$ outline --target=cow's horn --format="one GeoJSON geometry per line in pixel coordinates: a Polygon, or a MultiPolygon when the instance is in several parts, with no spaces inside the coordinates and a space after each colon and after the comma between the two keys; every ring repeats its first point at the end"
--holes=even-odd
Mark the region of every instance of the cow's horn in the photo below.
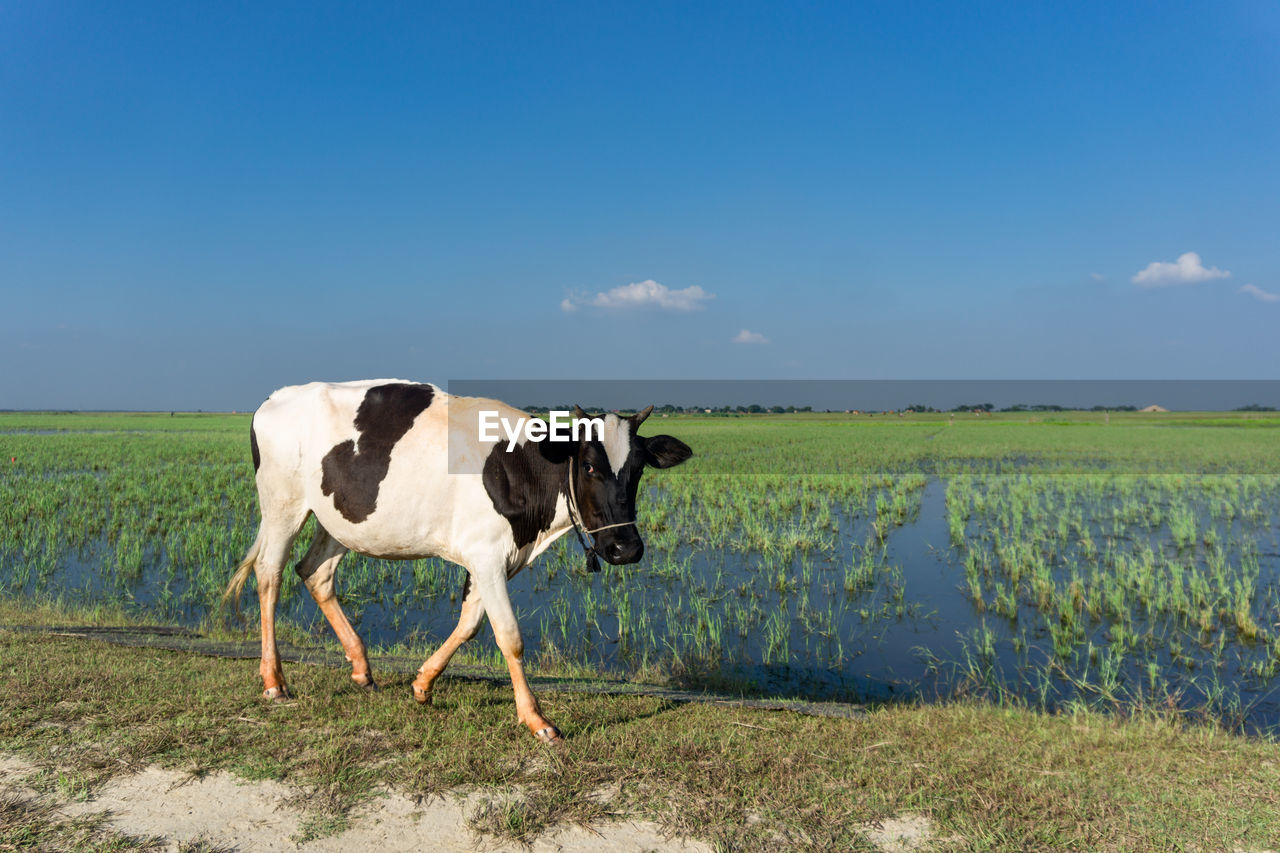
{"type": "Polygon", "coordinates": [[[637,428],[647,419],[655,407],[651,404],[642,411],[638,412],[633,418],[634,426],[637,428]]]}

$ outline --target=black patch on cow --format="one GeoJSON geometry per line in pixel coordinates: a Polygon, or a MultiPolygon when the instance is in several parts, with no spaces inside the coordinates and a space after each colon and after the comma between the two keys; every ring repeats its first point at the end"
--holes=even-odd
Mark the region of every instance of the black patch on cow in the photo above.
{"type": "Polygon", "coordinates": [[[482,481],[496,511],[509,521],[517,547],[522,548],[535,541],[540,533],[549,529],[554,519],[557,497],[566,487],[567,466],[571,445],[564,442],[537,441],[519,444],[509,453],[504,442],[496,443],[483,465],[482,481]]]}
{"type": "Polygon", "coordinates": [[[359,432],[358,440],[347,440],[336,445],[323,457],[321,490],[325,496],[332,494],[335,507],[349,522],[361,523],[375,510],[380,486],[388,471],[392,449],[408,431],[419,414],[430,406],[434,394],[431,386],[421,384],[393,383],[369,389],[356,413],[354,425],[359,432]]]}
{"type": "Polygon", "coordinates": [[[261,457],[258,443],[256,437],[256,433],[253,424],[251,419],[250,440],[252,461],[255,473],[260,469],[261,457]]]}
{"type": "Polygon", "coordinates": [[[312,561],[309,565],[304,554],[304,558],[297,563],[294,568],[296,574],[300,580],[305,581],[314,574],[319,567],[320,561],[312,561]]]}

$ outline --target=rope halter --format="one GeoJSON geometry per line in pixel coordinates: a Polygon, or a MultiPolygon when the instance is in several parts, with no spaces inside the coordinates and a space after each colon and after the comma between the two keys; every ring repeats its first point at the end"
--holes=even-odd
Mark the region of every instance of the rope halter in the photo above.
{"type": "Polygon", "coordinates": [[[579,510],[575,487],[577,456],[572,456],[570,464],[566,466],[568,485],[568,501],[567,505],[575,533],[587,559],[586,567],[589,572],[600,572],[599,557],[593,538],[592,544],[588,545],[584,538],[584,534],[593,535],[601,531],[613,528],[636,525],[636,521],[627,521],[610,524],[590,529],[586,529],[579,510]]]}

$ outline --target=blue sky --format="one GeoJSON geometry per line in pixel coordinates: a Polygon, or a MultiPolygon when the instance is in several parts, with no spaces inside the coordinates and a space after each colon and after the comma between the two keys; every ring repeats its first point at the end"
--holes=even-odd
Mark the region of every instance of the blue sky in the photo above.
{"type": "Polygon", "coordinates": [[[251,408],[277,386],[316,379],[398,376],[441,382],[462,378],[1275,378],[1280,355],[1280,25],[1280,6],[1269,2],[1193,4],[403,4],[4,4],[0,15],[0,408],[251,408]]]}

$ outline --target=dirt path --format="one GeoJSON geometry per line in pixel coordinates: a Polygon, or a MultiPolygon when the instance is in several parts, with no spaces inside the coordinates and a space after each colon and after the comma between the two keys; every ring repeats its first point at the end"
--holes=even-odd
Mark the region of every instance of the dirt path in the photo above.
{"type": "MultiPolygon", "coordinates": [[[[170,853],[198,841],[201,849],[245,853],[349,853],[353,850],[375,850],[379,853],[415,853],[421,851],[496,853],[640,853],[649,851],[710,852],[710,845],[688,839],[666,838],[655,823],[631,820],[555,828],[525,846],[478,835],[468,827],[467,817],[495,793],[476,791],[419,801],[388,791],[354,810],[344,831],[301,843],[309,816],[296,806],[298,791],[274,781],[246,781],[222,771],[198,779],[184,772],[148,767],[138,773],[115,776],[86,801],[61,803],[58,810],[67,817],[106,812],[113,830],[137,838],[163,838],[170,853]]],[[[864,835],[884,853],[904,853],[929,849],[934,830],[926,817],[908,815],[862,828],[864,835]]],[[[35,793],[23,782],[40,768],[18,757],[0,754],[0,791],[35,793]]]]}
{"type": "MultiPolygon", "coordinates": [[[[707,844],[664,837],[655,824],[638,821],[619,821],[587,827],[562,826],[534,840],[530,848],[478,836],[467,827],[467,816],[493,794],[476,792],[465,795],[438,797],[419,804],[401,794],[385,793],[356,810],[344,832],[298,844],[308,816],[292,804],[298,793],[277,781],[246,782],[222,771],[199,779],[181,772],[149,767],[138,773],[114,777],[88,801],[63,803],[59,810],[68,817],[106,811],[115,830],[136,837],[160,836],[168,841],[167,850],[176,851],[179,844],[199,839],[216,848],[251,853],[302,851],[306,853],[349,853],[354,850],[375,850],[381,853],[408,853],[412,851],[545,851],[627,853],[655,850],[709,851],[707,844]]],[[[0,787],[31,793],[21,781],[39,768],[14,756],[0,756],[0,787]]]]}

